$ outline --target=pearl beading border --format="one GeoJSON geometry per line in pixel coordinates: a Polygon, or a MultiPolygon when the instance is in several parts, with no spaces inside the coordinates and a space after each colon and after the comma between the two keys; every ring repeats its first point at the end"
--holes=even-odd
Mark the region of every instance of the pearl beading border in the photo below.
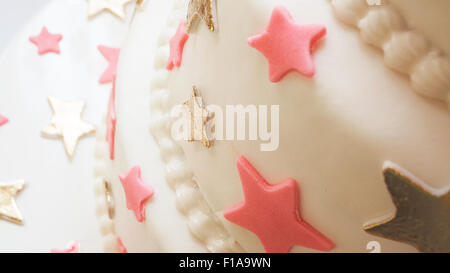
{"type": "Polygon", "coordinates": [[[397,10],[388,3],[386,3],[381,6],[369,6],[366,0],[330,0],[335,14],[338,19],[347,24],[359,29],[362,39],[367,43],[381,49],[384,53],[384,61],[387,66],[392,69],[408,76],[413,90],[418,93],[426,97],[440,100],[447,104],[450,111],[450,58],[431,44],[427,40],[423,35],[413,30],[409,29],[403,17],[399,14],[397,10]]]}

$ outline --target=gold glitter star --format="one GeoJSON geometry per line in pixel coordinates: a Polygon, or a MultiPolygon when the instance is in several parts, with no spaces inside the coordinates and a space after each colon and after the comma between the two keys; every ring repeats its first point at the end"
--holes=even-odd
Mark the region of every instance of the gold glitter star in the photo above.
{"type": "Polygon", "coordinates": [[[410,244],[417,248],[420,252],[450,252],[450,192],[445,189],[446,193],[430,193],[432,190],[425,190],[426,185],[409,177],[406,171],[399,171],[398,168],[388,167],[384,169],[385,183],[394,203],[396,210],[395,216],[389,218],[383,221],[365,226],[364,230],[370,234],[410,244]]]}
{"type": "Polygon", "coordinates": [[[216,27],[216,0],[190,0],[188,8],[186,23],[186,30],[189,34],[191,32],[193,25],[197,18],[205,22],[207,26],[210,31],[215,31],[216,27]]]}
{"type": "Polygon", "coordinates": [[[105,10],[109,11],[110,12],[121,19],[124,19],[125,15],[125,5],[132,1],[130,0],[87,0],[89,1],[88,6],[88,17],[92,17],[96,15],[105,10]]]}
{"type": "Polygon", "coordinates": [[[14,221],[18,223],[22,223],[23,219],[21,214],[15,202],[14,198],[17,194],[17,193],[23,189],[25,183],[22,179],[18,181],[5,183],[0,183],[0,216],[8,220],[14,221]]]}
{"type": "Polygon", "coordinates": [[[209,120],[209,114],[206,108],[203,106],[201,97],[198,96],[198,92],[196,86],[193,86],[193,90],[191,95],[189,99],[184,104],[184,110],[185,118],[188,124],[189,132],[187,141],[191,142],[197,140],[201,140],[204,146],[208,148],[212,145],[207,135],[206,130],[206,124],[209,120]]]}
{"type": "Polygon", "coordinates": [[[59,136],[63,138],[66,151],[69,157],[72,157],[79,138],[87,134],[95,132],[95,127],[81,119],[81,114],[84,108],[85,102],[80,100],[79,101],[65,102],[54,97],[48,97],[49,102],[54,114],[50,124],[42,130],[43,136],[54,137],[59,136]]]}

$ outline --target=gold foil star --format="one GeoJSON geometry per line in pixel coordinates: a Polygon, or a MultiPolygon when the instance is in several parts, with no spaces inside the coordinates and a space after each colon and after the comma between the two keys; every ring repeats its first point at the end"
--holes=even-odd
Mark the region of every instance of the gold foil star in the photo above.
{"type": "Polygon", "coordinates": [[[184,103],[185,117],[188,124],[189,133],[187,141],[191,142],[197,140],[201,140],[204,146],[208,148],[212,145],[207,135],[206,130],[206,124],[209,120],[209,114],[205,107],[203,106],[201,97],[198,96],[197,88],[193,85],[193,90],[189,100],[184,103]]]}
{"type": "Polygon", "coordinates": [[[72,157],[79,138],[87,134],[95,132],[95,127],[81,119],[81,114],[84,109],[85,102],[80,100],[69,102],[65,102],[54,97],[48,97],[49,103],[54,113],[50,124],[42,130],[43,136],[55,137],[59,136],[63,138],[66,151],[69,157],[72,157]]]}
{"type": "Polygon", "coordinates": [[[391,167],[387,167],[384,171],[385,183],[394,203],[396,210],[395,216],[378,223],[368,225],[364,227],[365,231],[373,235],[410,244],[417,248],[420,252],[450,252],[450,192],[437,194],[424,190],[424,184],[415,181],[403,172],[391,167]]]}
{"type": "Polygon", "coordinates": [[[5,183],[0,183],[0,217],[19,223],[22,223],[23,219],[21,214],[15,202],[14,198],[18,192],[22,190],[25,184],[26,183],[22,180],[18,181],[5,183]]]}
{"type": "Polygon", "coordinates": [[[188,8],[186,23],[186,30],[189,34],[192,29],[194,23],[198,18],[206,23],[207,26],[210,31],[215,31],[216,27],[216,0],[190,0],[188,8]]]}
{"type": "Polygon", "coordinates": [[[141,7],[145,4],[146,0],[137,0],[136,3],[137,5],[141,7]]]}
{"type": "Polygon", "coordinates": [[[124,19],[125,15],[125,5],[132,1],[130,0],[87,0],[89,1],[88,6],[88,17],[92,17],[96,15],[105,10],[109,11],[110,12],[121,19],[124,19]]]}

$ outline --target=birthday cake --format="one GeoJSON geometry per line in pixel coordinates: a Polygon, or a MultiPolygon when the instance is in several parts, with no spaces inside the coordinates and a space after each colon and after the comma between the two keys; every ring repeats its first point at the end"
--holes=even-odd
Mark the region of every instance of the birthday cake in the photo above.
{"type": "Polygon", "coordinates": [[[109,252],[114,241],[131,252],[371,252],[450,252],[450,246],[450,79],[450,43],[448,38],[450,2],[445,0],[390,0],[376,1],[354,0],[240,0],[173,0],[154,10],[150,2],[133,20],[126,44],[122,49],[118,67],[115,92],[111,97],[105,126],[98,130],[95,177],[98,215],[109,252]]]}

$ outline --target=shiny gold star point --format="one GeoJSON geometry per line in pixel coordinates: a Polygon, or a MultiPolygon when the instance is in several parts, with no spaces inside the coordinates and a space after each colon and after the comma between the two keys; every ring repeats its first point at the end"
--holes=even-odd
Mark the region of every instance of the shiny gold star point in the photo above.
{"type": "Polygon", "coordinates": [[[22,179],[18,181],[4,183],[0,183],[0,217],[17,223],[22,223],[23,218],[17,206],[15,201],[15,197],[24,187],[25,183],[22,179]]]}
{"type": "Polygon", "coordinates": [[[210,31],[214,32],[216,29],[216,0],[190,0],[186,20],[186,30],[189,34],[192,30],[198,19],[199,19],[205,23],[210,31]]]}
{"type": "Polygon", "coordinates": [[[409,244],[415,247],[422,252],[450,252],[450,191],[443,194],[432,193],[423,186],[423,183],[417,181],[406,172],[398,168],[386,167],[383,172],[386,185],[396,209],[395,215],[383,220],[365,226],[364,230],[373,235],[409,244]]]}

